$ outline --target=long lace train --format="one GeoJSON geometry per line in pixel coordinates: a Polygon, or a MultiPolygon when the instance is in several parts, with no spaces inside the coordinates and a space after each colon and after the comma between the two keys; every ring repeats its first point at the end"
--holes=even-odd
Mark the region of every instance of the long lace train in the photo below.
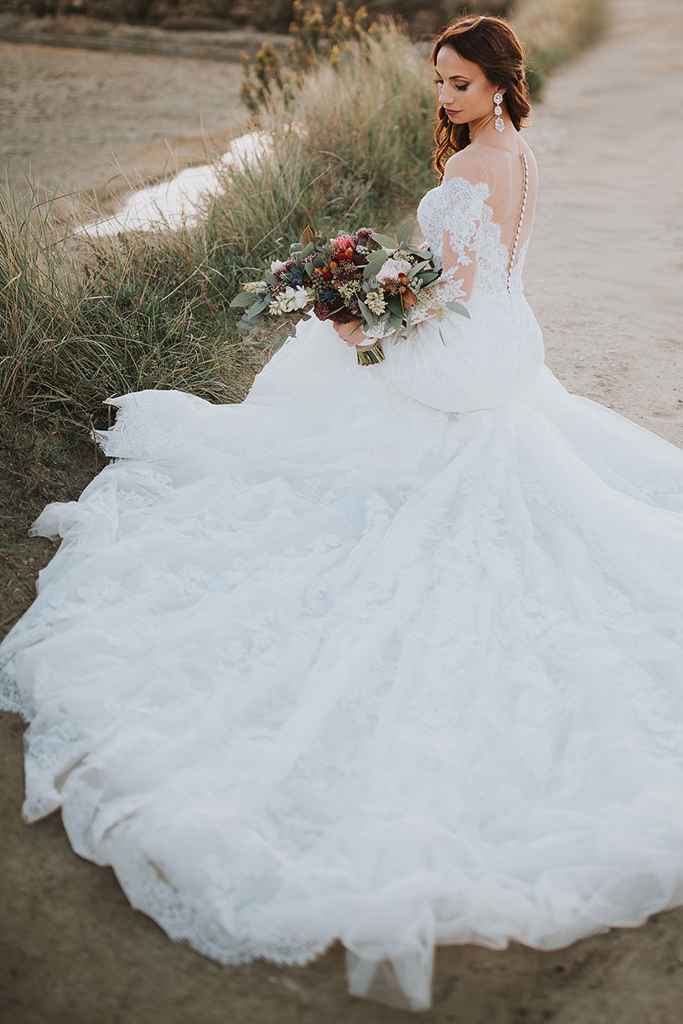
{"type": "Polygon", "coordinates": [[[500,950],[511,939],[549,950],[613,926],[636,926],[655,911],[683,903],[683,615],[683,452],[609,408],[567,391],[544,364],[529,372],[526,387],[466,415],[427,405],[409,389],[427,386],[407,372],[403,391],[396,371],[411,353],[362,369],[326,325],[305,319],[237,406],[216,406],[180,391],[145,391],[116,397],[117,419],[97,440],[112,459],[74,502],[48,504],[32,527],[33,534],[63,537],[59,550],[39,575],[36,600],[0,644],[1,706],[25,717],[26,794],[21,814],[28,823],[59,809],[75,852],[114,870],[132,905],[153,917],[170,936],[225,964],[263,957],[282,963],[308,963],[338,937],[347,948],[349,991],[366,995],[381,964],[390,963],[412,1010],[429,1007],[434,944],[474,942],[500,950]]]}

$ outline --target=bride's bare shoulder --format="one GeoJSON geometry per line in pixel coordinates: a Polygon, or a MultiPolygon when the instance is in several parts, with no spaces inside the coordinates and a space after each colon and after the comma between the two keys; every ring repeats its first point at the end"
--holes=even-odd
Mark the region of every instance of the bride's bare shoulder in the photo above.
{"type": "Polygon", "coordinates": [[[482,171],[483,163],[481,154],[470,146],[466,147],[452,154],[446,161],[444,165],[444,180],[452,178],[464,178],[475,183],[482,180],[482,171]]]}
{"type": "Polygon", "coordinates": [[[525,153],[534,173],[538,177],[538,165],[534,151],[525,139],[519,138],[514,147],[483,142],[470,144],[450,156],[444,166],[444,180],[457,177],[464,178],[474,183],[495,181],[497,176],[502,172],[507,173],[510,166],[510,160],[518,154],[525,153]]]}
{"type": "Polygon", "coordinates": [[[457,169],[466,169],[480,163],[482,158],[480,149],[472,145],[468,145],[451,154],[445,163],[445,169],[453,168],[452,173],[457,169]]]}

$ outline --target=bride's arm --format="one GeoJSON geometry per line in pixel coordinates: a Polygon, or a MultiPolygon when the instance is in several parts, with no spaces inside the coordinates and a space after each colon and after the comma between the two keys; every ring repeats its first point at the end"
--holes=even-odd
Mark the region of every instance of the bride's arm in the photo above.
{"type": "Polygon", "coordinates": [[[343,341],[350,346],[366,345],[373,340],[367,337],[362,329],[363,321],[359,318],[346,323],[337,323],[333,322],[333,327],[343,341]]]}
{"type": "Polygon", "coordinates": [[[447,160],[443,181],[440,188],[440,203],[435,206],[434,216],[439,218],[442,232],[442,276],[420,294],[412,319],[414,324],[441,314],[445,302],[456,300],[465,305],[469,301],[475,284],[477,269],[476,241],[481,225],[484,200],[490,189],[481,178],[480,163],[464,151],[447,160]]]}

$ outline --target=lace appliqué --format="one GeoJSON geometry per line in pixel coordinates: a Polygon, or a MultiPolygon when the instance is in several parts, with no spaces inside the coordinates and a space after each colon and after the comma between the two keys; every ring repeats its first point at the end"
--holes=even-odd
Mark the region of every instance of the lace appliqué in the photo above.
{"type": "MultiPolygon", "coordinates": [[[[474,183],[463,177],[447,178],[439,185],[425,193],[417,208],[417,217],[425,240],[438,257],[443,261],[443,243],[446,237],[460,267],[468,267],[476,257],[477,266],[474,290],[490,295],[506,294],[508,253],[501,240],[501,227],[493,218],[493,211],[487,200],[491,193],[487,182],[474,183]]],[[[522,271],[528,243],[528,237],[519,250],[511,272],[510,285],[513,292],[522,292],[522,271]]]]}
{"type": "Polygon", "coordinates": [[[457,258],[457,263],[461,266],[471,265],[472,257],[468,254],[474,247],[484,216],[484,201],[489,195],[489,185],[484,182],[474,185],[462,178],[444,179],[442,186],[446,205],[443,228],[447,234],[450,247],[457,258]]]}
{"type": "Polygon", "coordinates": [[[426,242],[439,258],[443,259],[442,245],[444,232],[448,232],[448,240],[461,265],[468,265],[472,260],[467,251],[473,248],[484,217],[484,202],[490,193],[488,182],[473,183],[461,177],[446,178],[440,185],[430,190],[424,195],[417,208],[417,217],[426,242]]]}

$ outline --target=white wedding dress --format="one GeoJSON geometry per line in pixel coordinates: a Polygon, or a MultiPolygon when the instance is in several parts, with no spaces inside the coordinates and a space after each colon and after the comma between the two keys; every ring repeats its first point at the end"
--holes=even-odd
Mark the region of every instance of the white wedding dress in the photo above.
{"type": "Polygon", "coordinates": [[[403,341],[384,340],[386,360],[364,367],[328,323],[307,316],[257,376],[244,402],[219,406],[179,390],[145,390],[108,399],[118,410],[115,425],[95,435],[110,460],[75,501],[49,503],[29,532],[64,540],[38,578],[36,599],[0,644],[2,706],[26,719],[24,821],[33,822],[60,808],[71,844],[78,855],[113,869],[130,902],[177,940],[222,963],[311,961],[338,938],[345,947],[349,992],[371,998],[380,978],[391,978],[413,1011],[430,1007],[434,945],[467,942],[502,950],[511,939],[547,951],[614,926],[638,926],[651,914],[683,902],[683,451],[602,404],[568,392],[545,364],[542,332],[523,293],[522,272],[535,209],[536,163],[528,161],[527,215],[519,220],[522,165],[499,159],[488,179],[457,173],[422,198],[418,216],[426,240],[458,263],[472,319],[454,313],[421,324],[403,341]],[[511,239],[521,223],[517,258],[510,272],[511,239]]]}

